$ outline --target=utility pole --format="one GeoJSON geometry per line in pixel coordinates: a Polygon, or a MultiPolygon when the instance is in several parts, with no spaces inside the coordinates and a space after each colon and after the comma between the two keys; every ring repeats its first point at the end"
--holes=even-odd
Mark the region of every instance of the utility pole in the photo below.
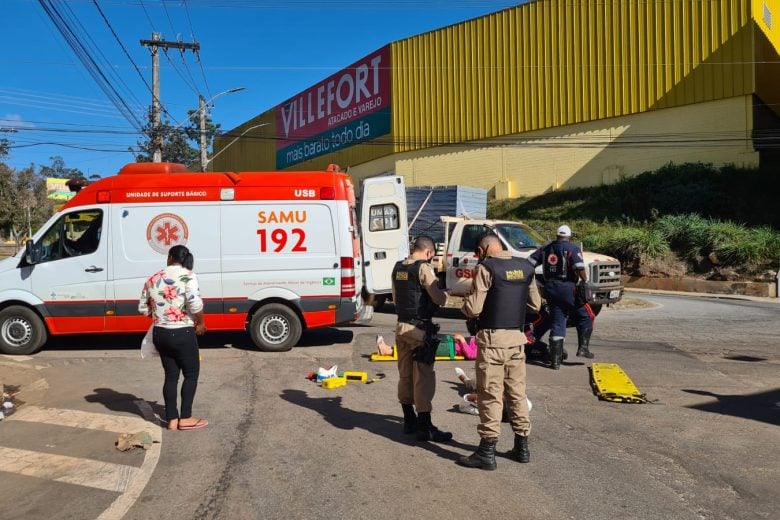
{"type": "Polygon", "coordinates": [[[207,168],[207,147],[206,124],[206,103],[204,98],[201,94],[199,97],[199,111],[200,115],[199,119],[200,125],[200,157],[201,171],[205,172],[207,168]]]}
{"type": "Polygon", "coordinates": [[[199,52],[201,46],[197,43],[190,43],[166,41],[161,39],[159,34],[152,32],[152,40],[140,40],[141,45],[150,48],[152,59],[152,119],[154,127],[153,132],[153,139],[154,147],[153,162],[161,162],[162,158],[162,150],[163,138],[160,126],[160,93],[159,70],[159,48],[166,50],[170,48],[174,48],[179,49],[182,54],[187,50],[195,52],[199,52]]]}

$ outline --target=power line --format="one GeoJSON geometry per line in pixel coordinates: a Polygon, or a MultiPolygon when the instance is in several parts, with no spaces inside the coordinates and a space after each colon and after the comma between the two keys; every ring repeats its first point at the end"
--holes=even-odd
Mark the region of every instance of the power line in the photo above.
{"type": "MultiPolygon", "coordinates": [[[[196,58],[199,65],[206,89],[209,98],[212,98],[212,94],[205,71],[199,52],[196,54],[196,58]]],[[[187,20],[190,28],[191,35],[192,41],[197,41],[188,6],[186,0],[182,0],[187,20]]]]}
{"type": "Polygon", "coordinates": [[[40,5],[70,47],[99,86],[121,114],[135,127],[140,130],[142,124],[128,104],[107,77],[89,51],[86,45],[77,35],[76,31],[57,8],[52,0],[39,0],[40,5]]]}
{"type": "MultiPolygon", "coordinates": [[[[191,83],[188,83],[181,73],[179,73],[166,51],[166,57],[177,72],[182,80],[192,89],[197,96],[201,96],[201,93],[198,88],[191,71],[182,51],[182,63],[190,79],[191,83]]],[[[177,31],[176,30],[167,5],[165,2],[162,2],[162,6],[166,17],[173,33],[177,35],[177,40],[179,40],[177,31]]],[[[195,51],[195,52],[197,56],[197,51],[195,51]]]]}

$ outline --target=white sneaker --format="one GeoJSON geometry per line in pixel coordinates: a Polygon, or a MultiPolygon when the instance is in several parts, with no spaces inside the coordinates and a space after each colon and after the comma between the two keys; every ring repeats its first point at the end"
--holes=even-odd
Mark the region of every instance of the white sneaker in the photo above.
{"type": "Polygon", "coordinates": [[[457,377],[460,378],[468,379],[465,374],[465,373],[461,368],[457,367],[454,368],[457,377]]]}
{"type": "Polygon", "coordinates": [[[384,339],[382,335],[377,335],[376,340],[376,342],[377,346],[383,343],[384,343],[384,339]]]}
{"type": "Polygon", "coordinates": [[[529,398],[527,398],[527,401],[529,413],[532,409],[532,404],[529,398]]]}

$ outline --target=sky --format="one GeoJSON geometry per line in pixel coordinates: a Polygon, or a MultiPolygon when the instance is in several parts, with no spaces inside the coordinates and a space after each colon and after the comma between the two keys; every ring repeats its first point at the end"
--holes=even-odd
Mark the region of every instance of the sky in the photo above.
{"type": "Polygon", "coordinates": [[[198,96],[213,100],[208,114],[226,131],[273,107],[388,43],[517,5],[522,1],[482,0],[29,0],[3,0],[0,4],[5,53],[0,58],[0,137],[13,141],[7,164],[17,168],[51,164],[50,157],[61,156],[68,168],[78,168],[87,175],[110,175],[135,158],[129,150],[140,137],[137,121],[144,122],[151,99],[151,55],[139,42],[159,32],[164,40],[200,43],[200,54],[171,50],[160,56],[161,102],[172,125],[185,124],[188,110],[198,109],[198,96]],[[89,60],[96,64],[91,74],[66,41],[45,8],[64,19],[89,60]],[[102,88],[92,74],[104,79],[102,88]],[[222,94],[243,86],[244,91],[222,94]]]}

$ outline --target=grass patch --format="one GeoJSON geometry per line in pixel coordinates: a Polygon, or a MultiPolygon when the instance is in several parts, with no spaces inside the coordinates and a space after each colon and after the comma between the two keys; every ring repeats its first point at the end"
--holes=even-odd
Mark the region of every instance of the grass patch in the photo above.
{"type": "Polygon", "coordinates": [[[648,261],[678,263],[677,258],[686,262],[690,271],[713,271],[721,267],[732,267],[745,274],[780,268],[780,211],[776,211],[776,201],[780,199],[780,185],[771,172],[730,166],[719,168],[704,164],[667,165],[656,172],[648,172],[612,185],[555,192],[532,198],[498,201],[489,205],[487,217],[524,221],[549,239],[554,238],[558,225],[566,223],[573,229],[573,242],[582,242],[586,249],[611,255],[619,259],[625,268],[640,271],[641,264],[648,261]]]}

